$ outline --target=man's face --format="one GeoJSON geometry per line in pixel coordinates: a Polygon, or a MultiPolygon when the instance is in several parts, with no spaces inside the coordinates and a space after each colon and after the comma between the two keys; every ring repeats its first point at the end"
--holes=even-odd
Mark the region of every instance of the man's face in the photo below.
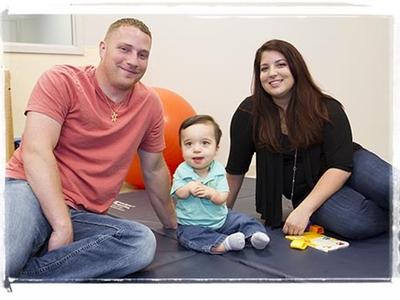
{"type": "Polygon", "coordinates": [[[151,38],[136,27],[130,26],[121,26],[109,35],[106,39],[100,43],[100,54],[101,60],[100,64],[110,85],[115,89],[120,90],[129,90],[137,82],[142,78],[147,68],[151,45],[151,38]]]}

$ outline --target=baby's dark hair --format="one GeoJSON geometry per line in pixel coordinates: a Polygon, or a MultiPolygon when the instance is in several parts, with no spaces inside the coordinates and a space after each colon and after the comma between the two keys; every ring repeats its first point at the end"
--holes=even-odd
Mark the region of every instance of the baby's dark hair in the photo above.
{"type": "Polygon", "coordinates": [[[211,124],[214,128],[214,132],[216,141],[216,145],[219,146],[220,141],[222,134],[222,132],[218,124],[211,116],[207,115],[195,115],[193,116],[188,118],[183,121],[179,129],[179,139],[181,142],[181,131],[193,125],[198,124],[211,124]]]}

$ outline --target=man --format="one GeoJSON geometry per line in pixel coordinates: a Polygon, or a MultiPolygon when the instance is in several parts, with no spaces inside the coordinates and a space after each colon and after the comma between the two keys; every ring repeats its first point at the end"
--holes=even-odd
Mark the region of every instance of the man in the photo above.
{"type": "Polygon", "coordinates": [[[147,193],[158,217],[166,228],[176,228],[176,219],[172,202],[169,196],[170,178],[162,153],[165,146],[163,135],[164,120],[161,102],[156,94],[140,82],[147,68],[152,39],[149,29],[139,20],[128,18],[119,20],[111,24],[104,39],[99,46],[100,62],[97,68],[93,67],[56,66],[42,75],[33,90],[25,113],[27,117],[21,145],[8,163],[6,173],[5,204],[6,212],[6,276],[25,278],[61,280],[68,279],[109,278],[120,278],[144,268],[153,261],[156,245],[155,238],[150,229],[136,222],[114,218],[104,214],[117,196],[129,167],[132,156],[137,152],[140,157],[147,193]]]}

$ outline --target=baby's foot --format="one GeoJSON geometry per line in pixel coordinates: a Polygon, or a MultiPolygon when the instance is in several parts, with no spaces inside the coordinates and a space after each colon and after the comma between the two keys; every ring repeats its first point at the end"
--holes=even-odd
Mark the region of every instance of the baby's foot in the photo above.
{"type": "Polygon", "coordinates": [[[225,251],[237,250],[241,250],[244,248],[245,244],[245,237],[243,233],[239,232],[232,234],[227,237],[222,244],[225,249],[225,251]]]}
{"type": "Polygon", "coordinates": [[[255,232],[251,237],[250,241],[253,247],[260,250],[260,249],[264,249],[268,244],[270,242],[270,238],[269,237],[266,233],[260,232],[255,232]]]}

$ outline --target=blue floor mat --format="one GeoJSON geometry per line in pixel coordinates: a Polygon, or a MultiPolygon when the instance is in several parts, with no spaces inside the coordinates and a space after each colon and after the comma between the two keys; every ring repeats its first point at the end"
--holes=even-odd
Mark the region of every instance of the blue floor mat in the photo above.
{"type": "MultiPolygon", "coordinates": [[[[109,214],[118,217],[135,220],[144,224],[151,228],[155,234],[157,241],[157,247],[155,259],[152,264],[142,271],[130,275],[124,280],[138,282],[195,282],[199,281],[214,282],[233,282],[238,281],[253,282],[278,281],[391,281],[391,239],[390,234],[386,234],[362,241],[350,241],[350,247],[327,253],[309,247],[305,250],[295,250],[290,248],[290,241],[286,239],[280,229],[266,228],[272,242],[263,250],[258,250],[248,247],[241,251],[226,253],[222,255],[211,255],[188,250],[178,244],[173,230],[165,230],[157,219],[144,190],[139,190],[120,195],[109,211],[109,214]]],[[[254,200],[255,180],[246,178],[238,197],[234,209],[259,218],[254,207],[254,200]]]]}

